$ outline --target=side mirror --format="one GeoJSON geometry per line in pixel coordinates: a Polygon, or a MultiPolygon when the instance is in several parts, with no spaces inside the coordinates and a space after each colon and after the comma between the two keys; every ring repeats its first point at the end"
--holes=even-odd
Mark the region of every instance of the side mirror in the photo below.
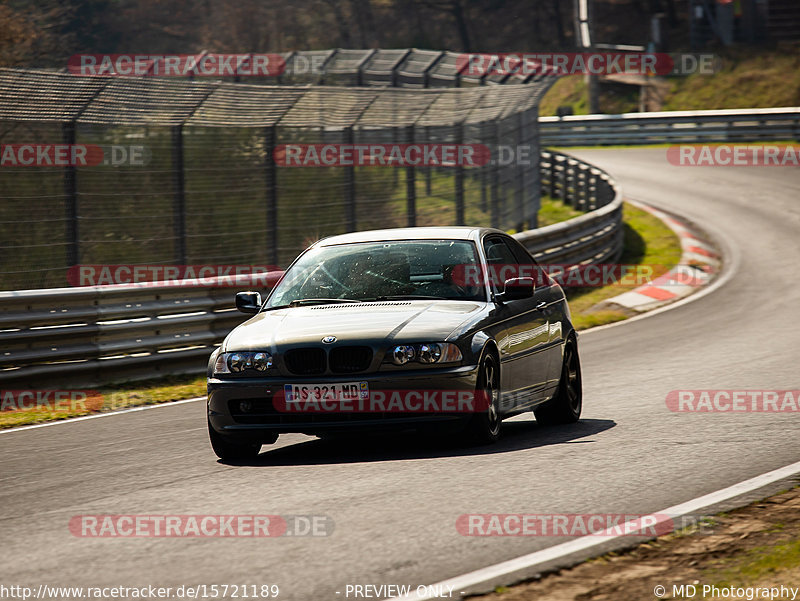
{"type": "Polygon", "coordinates": [[[235,297],[236,307],[240,312],[251,314],[255,314],[259,312],[262,302],[260,292],[247,291],[245,292],[238,292],[235,297]]]}
{"type": "Polygon", "coordinates": [[[504,302],[528,298],[532,297],[534,293],[535,287],[534,279],[529,277],[523,277],[519,278],[512,278],[505,281],[503,292],[494,297],[499,302],[504,302]]]}

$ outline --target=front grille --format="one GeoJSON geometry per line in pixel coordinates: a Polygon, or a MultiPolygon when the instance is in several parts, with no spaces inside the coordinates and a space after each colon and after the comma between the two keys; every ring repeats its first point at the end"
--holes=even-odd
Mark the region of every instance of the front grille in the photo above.
{"type": "Polygon", "coordinates": [[[326,368],[326,354],[324,350],[320,348],[300,348],[287,351],[284,356],[284,361],[287,369],[290,373],[298,375],[315,375],[324,373],[326,368]]]}
{"type": "Polygon", "coordinates": [[[371,348],[363,346],[345,346],[333,348],[330,352],[330,367],[332,372],[339,373],[352,373],[364,371],[368,369],[371,362],[373,353],[371,348]]]}

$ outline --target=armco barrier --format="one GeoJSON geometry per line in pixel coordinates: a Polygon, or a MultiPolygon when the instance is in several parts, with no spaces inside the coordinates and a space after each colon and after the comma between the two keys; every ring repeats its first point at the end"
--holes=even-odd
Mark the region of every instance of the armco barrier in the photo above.
{"type": "Polygon", "coordinates": [[[631,144],[741,142],[764,140],[800,141],[800,107],[781,108],[631,113],[617,115],[591,115],[556,117],[543,117],[539,119],[542,146],[582,146],[631,144]]]}
{"type": "MultiPolygon", "coordinates": [[[[41,389],[56,386],[89,385],[183,373],[203,373],[208,355],[230,330],[246,318],[233,307],[235,288],[191,287],[173,284],[148,285],[121,285],[0,292],[0,385],[41,389]]],[[[545,192],[589,213],[570,220],[515,235],[543,263],[607,262],[616,259],[622,247],[622,199],[620,190],[607,174],[592,166],[567,155],[543,151],[540,171],[545,192]]]]}

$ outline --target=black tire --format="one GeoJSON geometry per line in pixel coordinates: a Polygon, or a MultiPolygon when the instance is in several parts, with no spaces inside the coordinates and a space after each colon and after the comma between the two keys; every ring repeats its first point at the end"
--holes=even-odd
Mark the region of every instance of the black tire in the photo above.
{"type": "MultiPolygon", "coordinates": [[[[214,430],[209,420],[208,426],[209,436],[212,448],[217,456],[223,461],[239,462],[253,460],[258,456],[262,445],[261,443],[242,444],[238,444],[231,442],[214,430]]],[[[275,439],[278,439],[276,434],[275,439]]]]}
{"type": "Polygon", "coordinates": [[[563,356],[561,375],[558,390],[553,399],[533,410],[537,421],[543,425],[556,425],[574,423],[579,420],[582,408],[582,383],[580,363],[575,340],[571,337],[565,344],[563,356]]]}
{"type": "Polygon", "coordinates": [[[501,420],[499,412],[499,364],[495,356],[491,353],[487,353],[480,364],[476,392],[483,392],[490,401],[487,410],[473,415],[467,425],[467,438],[470,443],[480,445],[494,443],[500,438],[501,420]]]}

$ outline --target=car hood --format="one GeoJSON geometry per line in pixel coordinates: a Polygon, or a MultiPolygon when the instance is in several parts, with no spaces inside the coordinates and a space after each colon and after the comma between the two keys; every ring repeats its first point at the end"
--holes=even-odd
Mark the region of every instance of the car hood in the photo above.
{"type": "Polygon", "coordinates": [[[284,345],[319,344],[324,336],[335,336],[338,342],[357,341],[361,342],[445,340],[461,324],[479,313],[486,303],[459,301],[389,301],[357,304],[335,304],[288,308],[262,312],[233,330],[225,340],[223,351],[264,350],[275,349],[284,345]]]}

